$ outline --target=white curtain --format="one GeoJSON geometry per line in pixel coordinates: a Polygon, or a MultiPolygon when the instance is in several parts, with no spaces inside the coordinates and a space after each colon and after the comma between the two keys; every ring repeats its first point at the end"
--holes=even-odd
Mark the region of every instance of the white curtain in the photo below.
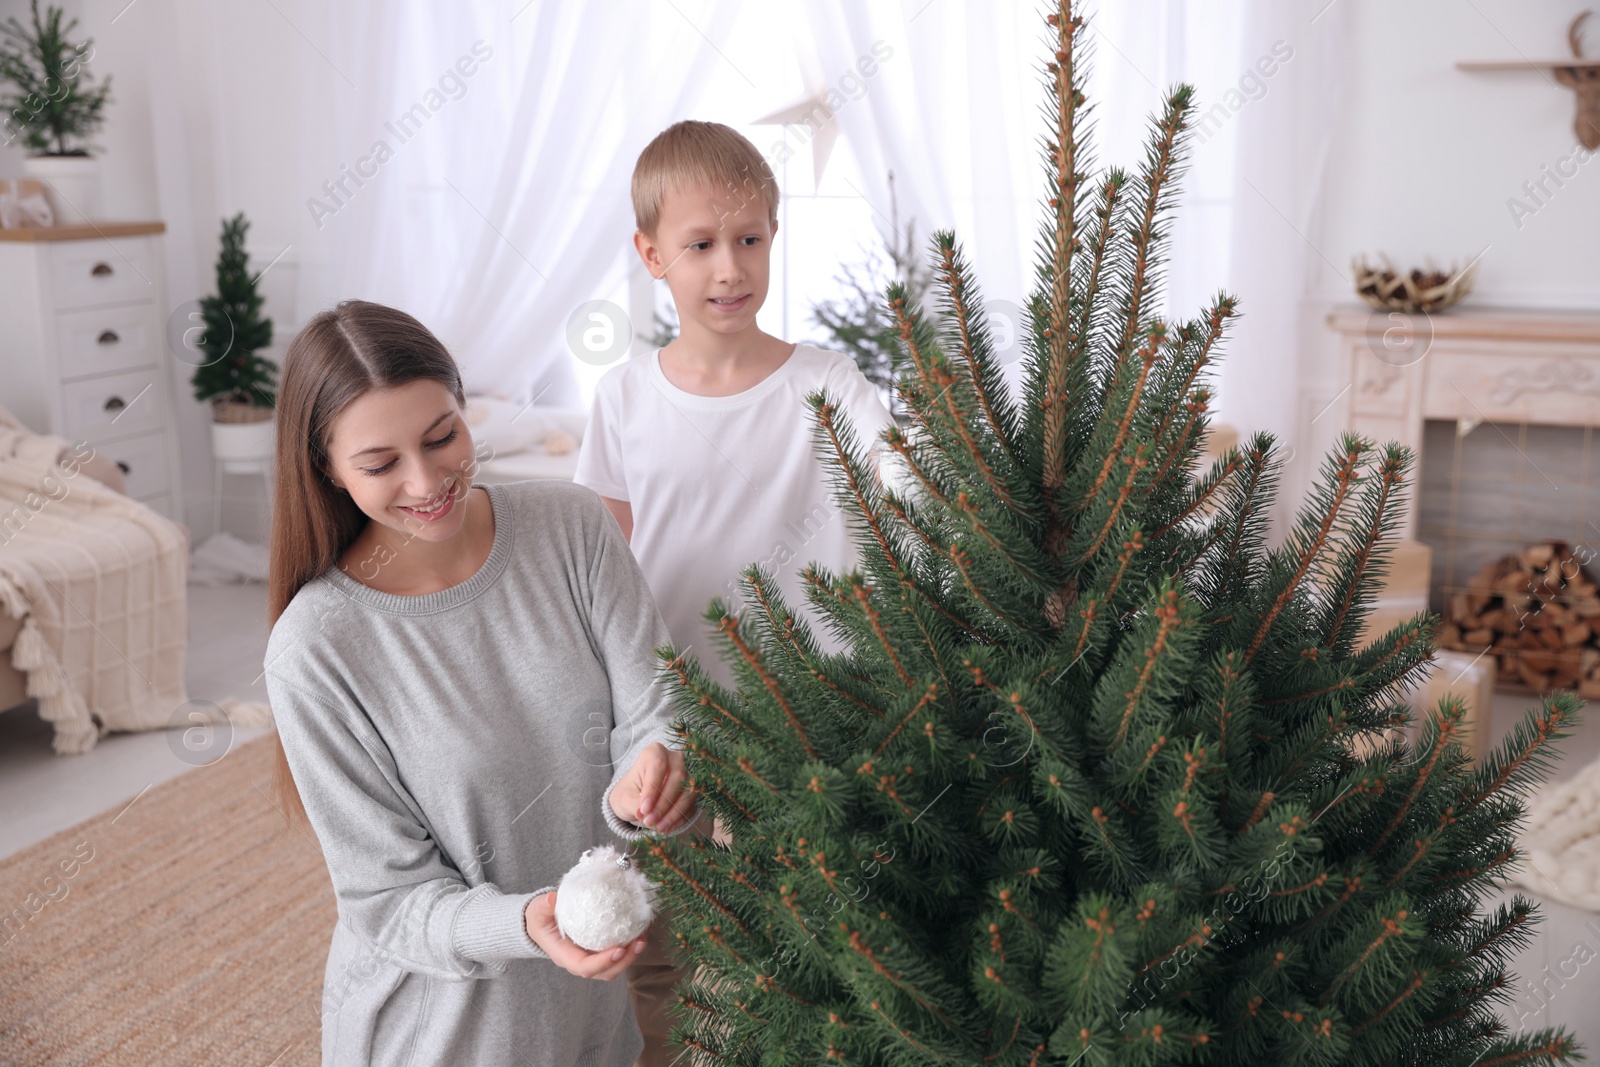
{"type": "MultiPolygon", "coordinates": [[[[1048,51],[1039,5],[950,0],[798,0],[752,10],[727,0],[474,1],[458,4],[301,0],[218,6],[199,0],[145,0],[135,7],[99,0],[86,8],[99,35],[141,33],[149,70],[118,73],[149,84],[150,167],[168,232],[168,287],[174,307],[211,289],[217,219],[244,208],[280,344],[313,312],[349,295],[381,300],[414,312],[452,347],[474,388],[557,405],[579,401],[565,325],[579,303],[623,293],[632,227],[627,182],[636,154],[656,131],[685,116],[744,123],[793,99],[780,77],[763,77],[760,93],[729,69],[799,70],[806,90],[842,86],[879,41],[893,51],[833,119],[857,164],[860,193],[881,233],[890,218],[888,172],[893,171],[900,219],[914,219],[923,242],[935,228],[954,228],[989,303],[1022,303],[1031,285],[1042,185],[1040,68],[1048,51]],[[755,16],[788,29],[730,45],[727,35],[755,16]],[[389,128],[410,114],[413,127],[403,140],[389,128]],[[372,161],[381,140],[390,156],[372,161]]],[[[1139,164],[1150,115],[1173,82],[1195,83],[1200,104],[1165,269],[1167,314],[1193,316],[1220,286],[1241,295],[1243,310],[1219,373],[1219,416],[1245,432],[1264,427],[1294,441],[1302,331],[1313,330],[1302,308],[1323,164],[1339,112],[1351,6],[1334,0],[1103,1],[1087,10],[1096,167],[1139,164]],[[1282,42],[1294,53],[1262,77],[1255,66],[1282,42]]],[[[835,225],[784,229],[796,262],[851,260],[863,235],[835,225]]],[[[204,416],[176,387],[185,454],[206,454],[204,416]]],[[[791,303],[806,305],[833,271],[813,269],[791,303]]],[[[191,496],[201,500],[210,472],[189,471],[191,496]]]]}
{"type": "MultiPolygon", "coordinates": [[[[456,5],[280,0],[260,18],[291,43],[296,67],[270,101],[297,116],[292,143],[293,246],[282,269],[294,278],[294,319],[353,295],[410,309],[451,345],[475,388],[557,404],[577,401],[565,326],[578,304],[622,291],[632,225],[627,180],[639,149],[666,124],[707,111],[709,74],[747,59],[728,53],[726,37],[740,10],[733,0],[600,1],[484,0],[456,5]],[[379,141],[390,154],[373,163],[379,141]]],[[[1139,165],[1151,115],[1174,82],[1195,83],[1199,104],[1165,266],[1167,314],[1190,317],[1222,286],[1241,295],[1244,309],[1220,372],[1220,416],[1243,430],[1294,431],[1302,292],[1322,169],[1337,116],[1349,5],[1323,0],[1217,0],[1201,8],[1176,0],[1121,0],[1087,8],[1096,167],[1139,165]],[[1288,46],[1293,54],[1263,77],[1257,64],[1288,46]]],[[[874,223],[887,230],[891,170],[901,220],[914,219],[923,241],[935,228],[954,228],[989,302],[1022,303],[1030,289],[1043,180],[1038,144],[1045,132],[1040,75],[1048,40],[1036,6],[937,0],[803,0],[784,9],[793,33],[767,42],[769,63],[798,63],[807,87],[835,86],[881,43],[894,51],[833,119],[850,148],[874,223]]],[[[168,63],[152,61],[152,86],[175,115],[205,107],[190,100],[208,81],[225,116],[169,134],[157,123],[163,202],[207,201],[203,218],[262,203],[233,203],[228,161],[253,133],[262,99],[232,89],[218,33],[238,25],[178,0],[157,8],[181,37],[190,15],[211,25],[168,63]],[[216,156],[214,211],[201,157],[216,156]]],[[[849,235],[794,232],[786,241],[824,241],[838,258],[851,255],[849,235]]],[[[202,270],[214,253],[209,226],[193,237],[202,270]]],[[[750,100],[751,115],[783,102],[750,100]]],[[[201,291],[203,276],[173,291],[201,291]]]]}
{"type": "MultiPolygon", "coordinates": [[[[804,6],[813,52],[801,55],[808,79],[825,84],[881,39],[896,51],[869,86],[864,106],[844,107],[836,118],[856,157],[880,229],[888,213],[887,173],[893,172],[901,219],[912,216],[923,239],[937,228],[954,228],[990,305],[1015,311],[1032,290],[1035,247],[1046,184],[1039,145],[1049,132],[1043,112],[1042,68],[1051,45],[1041,6],[912,0],[816,0],[804,6]]],[[[1180,0],[1130,0],[1088,8],[1085,38],[1093,145],[1091,173],[1111,164],[1133,169],[1141,163],[1151,119],[1177,81],[1195,82],[1203,99],[1235,77],[1239,0],[1218,0],[1197,19],[1180,0]]],[[[1172,316],[1193,317],[1224,281],[1232,174],[1232,141],[1226,130],[1191,148],[1191,165],[1180,186],[1181,205],[1172,217],[1172,240],[1165,254],[1166,304],[1172,316]]]]}
{"type": "MultiPolygon", "coordinates": [[[[1326,258],[1318,246],[1328,245],[1316,227],[1333,134],[1344,110],[1351,5],[1325,0],[1245,0],[1241,66],[1247,67],[1276,50],[1291,57],[1277,64],[1262,96],[1241,106],[1230,120],[1239,130],[1230,240],[1233,251],[1227,284],[1240,298],[1241,317],[1236,322],[1220,369],[1221,416],[1245,434],[1261,430],[1273,432],[1283,448],[1303,447],[1307,430],[1300,407],[1300,354],[1318,351],[1308,334],[1326,328],[1307,314],[1305,302],[1314,261],[1326,258]]],[[[1285,499],[1295,499],[1321,456],[1298,456],[1285,481],[1285,499]]],[[[1347,275],[1346,265],[1328,262],[1337,275],[1347,275]]],[[[1328,411],[1323,421],[1339,418],[1339,411],[1328,411]]]]}
{"type": "Polygon", "coordinates": [[[1172,88],[1181,81],[1195,87],[1195,104],[1172,208],[1165,221],[1169,237],[1159,268],[1163,281],[1161,312],[1171,321],[1197,317],[1225,283],[1231,257],[1229,230],[1233,206],[1237,140],[1231,123],[1204,122],[1205,114],[1236,89],[1241,76],[1240,24],[1242,0],[1212,0],[1202,7],[1179,0],[1119,0],[1099,3],[1089,10],[1085,40],[1090,58],[1090,75],[1086,92],[1092,104],[1096,168],[1117,164],[1133,173],[1143,163],[1154,116],[1160,113],[1172,88]]]}
{"type": "MultiPolygon", "coordinates": [[[[1162,265],[1164,314],[1173,320],[1194,317],[1223,289],[1240,297],[1242,316],[1234,322],[1217,375],[1214,414],[1244,435],[1267,429],[1289,448],[1302,438],[1299,365],[1309,332],[1322,326],[1308,319],[1304,299],[1320,237],[1315,228],[1325,166],[1344,96],[1351,5],[1327,0],[1221,0],[1201,6],[1180,0],[1116,0],[1086,8],[1093,154],[1090,173],[1112,164],[1134,169],[1142,162],[1151,119],[1176,82],[1196,86],[1196,108],[1162,265]]],[[[848,106],[836,118],[861,166],[868,201],[887,203],[886,173],[893,170],[902,216],[914,215],[923,234],[952,225],[975,264],[979,282],[991,300],[1022,301],[1031,283],[1042,176],[1036,145],[1045,135],[1038,78],[1045,48],[1033,7],[918,0],[814,0],[804,6],[814,48],[808,76],[826,81],[881,38],[897,50],[867,90],[866,107],[848,106]]],[[[1289,468],[1285,496],[1295,497],[1316,456],[1289,468]]]]}
{"type": "Polygon", "coordinates": [[[803,21],[796,35],[807,82],[833,84],[881,41],[893,52],[869,82],[862,104],[842,108],[834,118],[855,156],[876,227],[888,237],[891,171],[900,224],[912,221],[923,246],[936,229],[954,229],[987,296],[1020,303],[1029,272],[1033,211],[1027,197],[1018,197],[1017,160],[1024,162],[1028,192],[1042,187],[1033,142],[1041,93],[1030,61],[1044,52],[1028,5],[978,5],[921,0],[817,0],[803,4],[803,21]],[[1019,55],[1017,40],[1027,41],[1019,55]]]}
{"type": "Polygon", "coordinates": [[[307,130],[320,131],[304,152],[303,188],[324,191],[301,217],[299,306],[305,314],[350,296],[376,300],[409,310],[438,334],[461,362],[468,387],[556,405],[577,402],[566,323],[577,306],[600,297],[634,231],[628,179],[638,153],[655,133],[688,113],[733,14],[732,0],[644,6],[635,0],[396,5],[365,0],[328,7],[315,17],[338,48],[300,100],[307,130]]]}

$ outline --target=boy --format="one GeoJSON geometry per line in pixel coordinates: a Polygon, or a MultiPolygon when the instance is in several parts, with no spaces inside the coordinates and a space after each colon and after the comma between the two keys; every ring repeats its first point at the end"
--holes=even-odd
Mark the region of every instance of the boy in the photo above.
{"type": "MultiPolygon", "coordinates": [[[[737,576],[749,563],[759,563],[797,613],[812,617],[797,571],[814,560],[837,574],[857,566],[850,532],[814,443],[814,416],[804,397],[822,388],[839,407],[866,449],[892,421],[873,387],[848,357],[770,336],[755,324],[767,292],[779,194],[769,166],[749,140],[725,125],[685,120],[660,133],[642,152],[632,177],[636,250],[654,278],[666,280],[681,323],[679,336],[665,347],[615,367],[599,382],[575,477],[600,495],[627,536],[677,649],[690,651],[711,676],[726,685],[733,681],[702,614],[718,595],[734,610],[742,598],[737,576]]],[[[664,1039],[669,1023],[662,1002],[679,976],[668,961],[666,924],[657,918],[642,957],[628,973],[645,1045],[640,1067],[670,1063],[664,1039]]],[[[837,647],[819,626],[812,629],[825,648],[837,647]]]]}

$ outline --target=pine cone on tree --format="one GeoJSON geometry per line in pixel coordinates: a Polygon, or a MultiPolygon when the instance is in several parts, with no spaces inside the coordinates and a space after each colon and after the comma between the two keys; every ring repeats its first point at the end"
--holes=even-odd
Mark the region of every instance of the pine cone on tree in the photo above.
{"type": "Polygon", "coordinates": [[[1281,548],[1265,542],[1278,471],[1274,441],[1260,434],[1195,477],[1211,394],[1205,378],[1237,303],[1223,294],[1194,321],[1166,324],[1154,316],[1165,217],[1192,103],[1187,86],[1168,97],[1138,171],[1089,177],[1080,41],[1084,23],[1064,0],[1050,17],[1048,203],[1020,404],[1003,387],[975,284],[950,233],[934,237],[941,331],[894,286],[887,293],[909,367],[899,386],[914,425],[884,432],[913,486],[903,493],[881,485],[835,403],[813,396],[817,433],[862,552],[858,574],[806,573],[810,605],[849,649],[830,656],[757,567],[744,572],[748,609],[736,618],[716,603],[709,613],[737,675],[736,693],[714,684],[691,658],[666,651],[691,778],[732,839],[652,839],[643,852],[694,978],[680,987],[678,1036],[697,1064],[1015,1065],[1492,1065],[1570,1062],[1576,1045],[1564,1031],[1511,1034],[1496,1010],[1513,988],[1505,962],[1528,939],[1534,908],[1522,897],[1485,915],[1479,905],[1514,863],[1522,800],[1579,706],[1569,693],[1546,698],[1480,766],[1459,746],[1464,707],[1447,699],[1408,743],[1401,692],[1427,669],[1436,619],[1418,616],[1362,648],[1357,637],[1381,581],[1412,456],[1403,448],[1343,437],[1281,548]]]}

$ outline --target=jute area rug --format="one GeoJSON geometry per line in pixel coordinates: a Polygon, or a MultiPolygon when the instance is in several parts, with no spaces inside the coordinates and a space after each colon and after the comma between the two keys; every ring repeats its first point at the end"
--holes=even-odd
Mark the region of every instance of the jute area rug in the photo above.
{"type": "Polygon", "coordinates": [[[212,763],[150,788],[127,805],[105,812],[0,863],[0,1063],[9,1067],[102,1065],[109,1067],[313,1066],[320,1062],[321,988],[328,943],[336,918],[332,888],[313,834],[290,827],[270,798],[271,734],[242,745],[212,763]]]}

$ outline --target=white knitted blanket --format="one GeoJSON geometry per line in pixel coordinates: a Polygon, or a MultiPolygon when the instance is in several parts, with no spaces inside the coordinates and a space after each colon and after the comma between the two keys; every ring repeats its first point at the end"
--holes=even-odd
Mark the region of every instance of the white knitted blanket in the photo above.
{"type": "Polygon", "coordinates": [[[201,718],[243,726],[267,725],[271,721],[265,705],[223,701],[224,706],[190,705],[185,690],[187,534],[185,528],[78,471],[79,464],[92,454],[86,444],[71,446],[61,438],[32,434],[0,407],[0,611],[24,622],[11,651],[13,665],[27,676],[27,694],[37,698],[40,716],[55,725],[54,746],[58,753],[87,752],[106,732],[187,726],[201,718]]]}
{"type": "Polygon", "coordinates": [[[1600,759],[1581,769],[1572,779],[1540,788],[1528,801],[1528,814],[1519,839],[1522,861],[1510,880],[1560,902],[1600,912],[1600,759]]]}

